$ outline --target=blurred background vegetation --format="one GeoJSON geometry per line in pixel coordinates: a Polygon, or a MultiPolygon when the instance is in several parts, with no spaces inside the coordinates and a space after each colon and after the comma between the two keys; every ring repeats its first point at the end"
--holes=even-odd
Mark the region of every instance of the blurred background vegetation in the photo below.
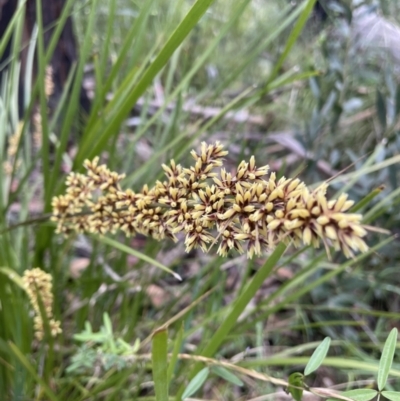
{"type": "MultiPolygon", "coordinates": [[[[390,230],[394,234],[400,233],[400,124],[400,3],[394,0],[320,1],[255,0],[175,1],[159,0],[69,0],[49,26],[39,16],[26,37],[26,21],[30,8],[46,10],[46,3],[20,1],[0,41],[0,55],[10,52],[0,63],[0,154],[2,164],[0,194],[0,400],[155,400],[149,341],[144,341],[155,329],[175,317],[168,327],[168,351],[200,355],[251,278],[269,257],[251,260],[233,253],[227,260],[197,250],[185,255],[183,243],[159,242],[139,236],[133,239],[77,235],[66,238],[56,235],[50,221],[34,222],[6,232],[6,228],[51,212],[51,198],[64,190],[63,181],[68,171],[81,169],[83,160],[98,155],[111,169],[127,175],[122,186],[137,189],[162,177],[161,164],[172,158],[183,165],[191,163],[189,152],[203,141],[221,141],[229,151],[226,164],[232,167],[254,154],[259,164],[267,164],[281,176],[298,176],[311,187],[330,179],[330,196],[346,192],[357,202],[370,196],[371,201],[361,209],[365,223],[390,230]],[[53,275],[54,314],[61,322],[63,333],[57,339],[34,340],[31,307],[19,280],[24,270],[39,267],[53,275]],[[53,63],[53,75],[59,71],[52,54],[66,21],[70,16],[76,40],[76,56],[64,75],[60,91],[46,92],[46,72],[53,63]],[[163,271],[142,255],[150,257],[182,276],[182,282],[163,271]]],[[[331,350],[322,367],[307,380],[307,385],[342,390],[363,387],[375,388],[375,373],[382,346],[390,330],[398,325],[400,314],[399,240],[388,235],[369,234],[367,241],[373,251],[348,262],[338,253],[330,261],[322,250],[288,250],[212,356],[280,380],[303,368],[316,344],[328,335],[332,340],[331,350]]],[[[197,399],[240,400],[291,399],[282,386],[238,372],[233,377],[216,370],[198,380],[197,399]]],[[[199,368],[191,358],[177,361],[170,373],[170,399],[178,399],[199,368]]],[[[387,389],[399,390],[400,363],[395,360],[387,389]]]]}

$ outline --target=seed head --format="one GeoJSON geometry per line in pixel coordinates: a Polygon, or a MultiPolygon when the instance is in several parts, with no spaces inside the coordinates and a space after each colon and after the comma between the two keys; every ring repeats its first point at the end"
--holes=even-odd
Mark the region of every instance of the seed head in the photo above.
{"type": "Polygon", "coordinates": [[[280,241],[291,242],[296,246],[311,245],[317,248],[323,244],[329,254],[329,246],[342,251],[346,257],[353,257],[355,252],[365,252],[369,249],[363,239],[367,233],[367,228],[361,224],[362,215],[347,212],[354,203],[344,194],[333,200],[327,200],[327,184],[323,185],[314,190],[309,189],[300,179],[277,178],[274,172],[268,173],[269,166],[258,167],[253,155],[248,162],[242,161],[233,172],[228,172],[223,165],[223,158],[228,153],[219,142],[210,145],[202,142],[200,152],[191,151],[195,164],[185,169],[173,160],[162,166],[166,176],[166,181],[157,181],[154,187],[144,186],[141,191],[124,190],[119,186],[123,176],[109,170],[106,165],[99,165],[99,158],[85,161],[86,174],[71,173],[66,180],[66,194],[53,198],[53,220],[57,222],[57,232],[67,233],[71,231],[101,233],[122,231],[128,236],[138,233],[160,240],[167,238],[177,241],[180,234],[185,236],[186,251],[199,248],[206,252],[214,245],[218,246],[217,253],[225,257],[232,248],[240,253],[247,251],[247,256],[260,255],[262,251],[274,248],[280,241]]]}

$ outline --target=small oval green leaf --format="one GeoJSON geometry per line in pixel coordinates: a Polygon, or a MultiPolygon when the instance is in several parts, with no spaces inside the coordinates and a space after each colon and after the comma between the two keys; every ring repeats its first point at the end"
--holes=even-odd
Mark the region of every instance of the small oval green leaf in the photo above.
{"type": "MultiPolygon", "coordinates": [[[[370,389],[353,389],[355,390],[344,391],[346,392],[341,392],[341,395],[348,397],[356,401],[368,401],[372,400],[376,396],[378,392],[376,390],[370,389]]],[[[325,401],[338,401],[341,399],[335,398],[329,398],[325,401]]]]}
{"type": "Polygon", "coordinates": [[[323,361],[326,356],[330,346],[331,339],[327,336],[315,350],[311,356],[310,359],[307,364],[304,371],[304,375],[306,376],[310,374],[319,368],[323,361]]]}
{"type": "Polygon", "coordinates": [[[377,383],[379,391],[383,390],[386,384],[387,380],[392,364],[395,350],[397,341],[397,336],[398,332],[397,328],[393,328],[390,333],[385,343],[380,360],[378,371],[377,383]]]}
{"type": "Polygon", "coordinates": [[[289,377],[289,381],[288,379],[289,385],[287,389],[287,390],[292,396],[296,401],[301,401],[302,399],[304,383],[303,381],[304,377],[302,373],[298,372],[293,372],[289,377]]]}
{"type": "Polygon", "coordinates": [[[228,370],[221,366],[213,366],[211,369],[213,373],[217,374],[219,376],[225,380],[235,385],[239,386],[243,386],[244,384],[238,377],[228,370]]]}
{"type": "Polygon", "coordinates": [[[400,401],[400,392],[390,391],[383,391],[381,394],[386,398],[392,401],[400,401]]]}
{"type": "Polygon", "coordinates": [[[197,374],[189,383],[182,395],[182,399],[188,398],[192,395],[203,385],[207,378],[209,374],[210,370],[207,366],[206,368],[204,368],[199,372],[197,374]]]}

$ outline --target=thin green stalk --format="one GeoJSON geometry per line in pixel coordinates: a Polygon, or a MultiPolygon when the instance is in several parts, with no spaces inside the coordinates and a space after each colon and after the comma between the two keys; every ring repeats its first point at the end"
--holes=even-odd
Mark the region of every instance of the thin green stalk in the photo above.
{"type": "Polygon", "coordinates": [[[83,77],[85,64],[90,54],[96,11],[98,4],[98,0],[94,0],[92,3],[91,11],[85,35],[84,42],[81,48],[78,65],[76,69],[75,75],[72,87],[72,92],[70,96],[64,120],[62,125],[59,145],[57,149],[55,161],[52,170],[53,172],[50,178],[48,192],[46,195],[46,211],[50,205],[59,177],[59,173],[63,154],[64,154],[74,121],[76,121],[76,116],[79,109],[79,98],[83,77]]]}
{"type": "Polygon", "coordinates": [[[314,7],[316,0],[307,0],[306,5],[290,34],[283,51],[277,62],[275,63],[274,68],[263,91],[268,91],[269,84],[275,79],[279,72],[285,60],[289,54],[292,48],[297,41],[298,38],[303,29],[306,22],[314,7]]]}
{"type": "MultiPolygon", "coordinates": [[[[260,268],[243,291],[237,300],[234,302],[228,315],[204,348],[200,351],[200,355],[207,357],[212,357],[226,338],[235,325],[246,307],[253,298],[264,282],[271,273],[285,251],[287,246],[283,243],[279,243],[264,265],[260,268]]],[[[197,363],[192,370],[189,380],[190,380],[199,372],[202,367],[202,363],[197,363]]],[[[176,396],[179,400],[185,388],[181,388],[176,396]]]]}
{"type": "Polygon", "coordinates": [[[281,242],[269,257],[264,265],[259,269],[243,292],[233,305],[231,310],[227,317],[211,339],[205,348],[201,351],[201,355],[208,357],[213,356],[227,335],[234,326],[242,313],[248,304],[271,273],[273,269],[285,251],[287,246],[281,242]]]}
{"type": "Polygon", "coordinates": [[[382,247],[388,244],[394,240],[394,237],[390,237],[379,243],[373,247],[367,252],[359,255],[353,259],[346,262],[340,265],[336,268],[330,271],[319,278],[306,285],[301,286],[298,290],[293,292],[285,297],[282,301],[277,304],[269,309],[257,318],[257,320],[265,320],[272,314],[282,309],[291,302],[295,301],[305,294],[310,293],[313,289],[326,282],[332,279],[340,273],[344,271],[348,268],[356,263],[361,261],[382,247]]]}

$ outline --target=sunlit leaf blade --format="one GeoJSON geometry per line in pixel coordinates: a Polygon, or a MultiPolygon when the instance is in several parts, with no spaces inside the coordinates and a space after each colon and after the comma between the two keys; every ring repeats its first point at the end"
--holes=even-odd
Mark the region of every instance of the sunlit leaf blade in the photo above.
{"type": "Polygon", "coordinates": [[[323,361],[326,356],[330,346],[331,339],[327,336],[316,349],[310,358],[310,359],[304,370],[304,375],[306,376],[310,374],[319,368],[323,361]]]}
{"type": "Polygon", "coordinates": [[[14,343],[10,342],[8,344],[11,351],[24,367],[35,381],[41,386],[43,391],[51,401],[57,401],[58,397],[54,393],[41,377],[36,373],[36,369],[29,361],[25,356],[14,343]]]}
{"type": "Polygon", "coordinates": [[[283,64],[288,55],[289,55],[290,51],[296,42],[307,20],[313,9],[316,0],[307,0],[304,8],[292,30],[287,41],[284,49],[280,57],[276,63],[269,79],[267,86],[266,86],[269,91],[269,85],[275,78],[283,64]]]}
{"type": "Polygon", "coordinates": [[[154,386],[155,388],[156,401],[168,401],[169,398],[168,393],[168,379],[167,374],[168,370],[167,353],[167,342],[168,338],[166,329],[157,332],[153,335],[152,348],[152,365],[154,386]]]}
{"type": "Polygon", "coordinates": [[[184,399],[189,397],[195,393],[205,382],[211,370],[207,367],[199,371],[196,375],[190,382],[186,388],[182,395],[182,399],[184,400],[184,399]]]}
{"type": "Polygon", "coordinates": [[[383,391],[381,394],[386,398],[392,401],[400,401],[400,392],[390,391],[383,391]]]}
{"type": "Polygon", "coordinates": [[[385,189],[384,185],[382,185],[374,189],[369,193],[362,199],[351,208],[349,211],[353,213],[358,211],[363,208],[367,205],[377,196],[385,189]]]}
{"type": "Polygon", "coordinates": [[[90,140],[86,140],[79,149],[75,161],[75,167],[79,168],[85,158],[91,158],[102,150],[106,145],[108,140],[118,131],[119,127],[136,103],[139,98],[146,90],[156,76],[166,64],[176,50],[181,44],[207,10],[214,0],[197,0],[193,5],[189,12],[177,27],[154,60],[146,70],[143,75],[134,88],[129,94],[123,104],[120,105],[118,112],[109,119],[103,128],[103,123],[100,119],[98,124],[93,127],[93,131],[89,133],[90,140]],[[94,143],[93,139],[96,139],[94,143]]]}
{"type": "Polygon", "coordinates": [[[174,346],[171,358],[169,363],[167,375],[168,379],[169,384],[170,382],[172,377],[175,369],[178,358],[178,355],[180,350],[182,346],[182,343],[184,331],[184,327],[183,323],[182,323],[177,333],[177,337],[174,342],[174,346]]]}
{"type": "Polygon", "coordinates": [[[390,333],[385,343],[382,353],[379,365],[377,381],[378,388],[381,392],[383,390],[386,384],[387,380],[392,364],[397,341],[397,336],[398,332],[397,328],[393,328],[390,333]]]}
{"type": "MultiPolygon", "coordinates": [[[[340,394],[356,401],[369,401],[373,399],[377,394],[378,393],[376,390],[372,389],[356,389],[354,390],[345,391],[340,394]]],[[[327,401],[337,401],[340,399],[336,398],[328,398],[327,401]]]]}
{"type": "Polygon", "coordinates": [[[176,273],[161,263],[154,259],[148,256],[141,252],[135,250],[127,246],[107,237],[101,236],[95,236],[98,241],[111,246],[121,251],[131,255],[135,256],[140,259],[161,269],[170,274],[171,274],[180,281],[183,281],[179,274],[176,273]]]}
{"type": "Polygon", "coordinates": [[[244,384],[238,377],[228,370],[221,366],[213,366],[212,368],[212,372],[216,374],[225,380],[235,385],[239,386],[243,386],[244,384]]]}

